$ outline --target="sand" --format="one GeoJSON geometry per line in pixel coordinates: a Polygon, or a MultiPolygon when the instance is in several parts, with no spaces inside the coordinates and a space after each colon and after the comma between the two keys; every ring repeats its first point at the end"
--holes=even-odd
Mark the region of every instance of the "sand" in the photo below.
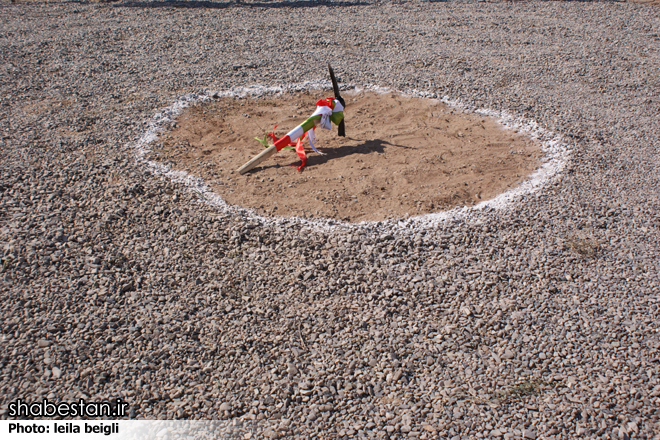
{"type": "Polygon", "coordinates": [[[344,93],[346,101],[346,137],[339,137],[335,127],[330,131],[317,128],[316,133],[323,156],[312,152],[307,143],[308,163],[301,172],[297,171],[300,160],[294,151],[282,151],[242,177],[234,171],[264,148],[254,137],[261,137],[277,123],[276,135],[281,136],[300,123],[315,110],[315,101],[330,93],[303,93],[254,98],[222,98],[190,108],[179,117],[175,128],[163,134],[152,154],[153,158],[202,178],[230,204],[254,209],[262,215],[320,217],[351,221],[371,221],[420,215],[461,206],[468,206],[493,197],[516,185],[537,168],[542,154],[539,144],[526,136],[504,129],[492,119],[454,109],[437,100],[408,97],[393,93],[344,93]]]}

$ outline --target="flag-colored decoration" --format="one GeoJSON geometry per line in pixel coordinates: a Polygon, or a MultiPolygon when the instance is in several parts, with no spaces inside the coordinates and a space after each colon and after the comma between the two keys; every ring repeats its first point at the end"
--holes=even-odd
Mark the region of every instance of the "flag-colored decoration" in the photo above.
{"type": "Polygon", "coordinates": [[[263,138],[254,138],[266,148],[239,168],[237,172],[242,175],[248,172],[277,152],[287,148],[295,149],[302,162],[298,168],[300,172],[305,165],[307,160],[303,145],[303,140],[307,134],[312,149],[317,153],[322,154],[316,147],[317,141],[315,135],[315,130],[318,125],[327,130],[331,128],[331,123],[335,123],[338,127],[338,136],[345,136],[345,127],[343,111],[345,107],[345,100],[340,96],[338,83],[332,68],[328,63],[328,67],[335,96],[317,101],[316,111],[306,120],[283,137],[278,139],[274,132],[276,125],[271,133],[267,133],[263,138]],[[273,144],[269,146],[268,137],[272,138],[273,144]]]}
{"type": "Polygon", "coordinates": [[[314,130],[319,126],[324,129],[331,130],[331,123],[338,125],[344,118],[343,112],[344,108],[341,102],[331,97],[317,101],[316,111],[306,120],[301,124],[282,137],[278,139],[275,135],[274,131],[277,125],[274,127],[273,132],[267,134],[272,140],[278,152],[286,147],[293,146],[302,163],[298,168],[298,172],[303,169],[307,161],[307,157],[302,143],[307,135],[311,147],[316,153],[323,154],[317,149],[316,145],[318,142],[314,134],[314,130]]]}

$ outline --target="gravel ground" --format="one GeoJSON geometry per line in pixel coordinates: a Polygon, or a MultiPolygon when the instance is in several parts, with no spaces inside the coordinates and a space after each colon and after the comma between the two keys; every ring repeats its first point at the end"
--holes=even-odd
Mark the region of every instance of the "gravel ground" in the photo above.
{"type": "Polygon", "coordinates": [[[131,418],[239,419],[260,437],[279,438],[658,438],[660,434],[659,280],[660,20],[657,8],[630,3],[551,2],[505,3],[404,2],[375,4],[344,1],[320,5],[308,2],[236,3],[0,3],[0,216],[2,316],[0,412],[16,399],[99,400],[120,396],[131,404],[131,418]],[[567,138],[574,155],[562,178],[536,195],[523,197],[512,209],[489,211],[472,221],[447,221],[432,228],[387,229],[377,224],[329,230],[260,222],[211,209],[192,192],[147,172],[135,160],[133,146],[153,114],[186,93],[256,84],[275,85],[325,79],[325,63],[331,60],[342,82],[422,90],[532,119],[567,138]]]}

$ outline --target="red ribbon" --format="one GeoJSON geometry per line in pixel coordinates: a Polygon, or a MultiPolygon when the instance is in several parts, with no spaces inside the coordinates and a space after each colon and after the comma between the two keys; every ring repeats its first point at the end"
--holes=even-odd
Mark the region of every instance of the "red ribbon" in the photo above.
{"type": "Polygon", "coordinates": [[[296,146],[296,143],[292,142],[291,141],[289,137],[290,136],[284,136],[281,138],[277,138],[275,135],[274,131],[277,126],[276,124],[273,129],[273,132],[269,133],[267,133],[267,136],[271,137],[273,141],[273,143],[276,147],[277,151],[280,151],[282,148],[290,146],[296,146]]]}
{"type": "Polygon", "coordinates": [[[297,169],[300,173],[306,164],[307,160],[307,157],[302,142],[306,134],[299,138],[295,146],[295,150],[297,154],[301,160],[301,165],[297,167],[297,169]]]}
{"type": "MultiPolygon", "coordinates": [[[[277,125],[275,125],[272,132],[266,134],[273,139],[273,143],[277,146],[277,150],[280,151],[283,147],[290,146],[295,146],[295,150],[300,159],[302,163],[296,168],[300,173],[305,166],[307,161],[307,157],[303,145],[303,141],[307,135],[306,133],[298,139],[296,143],[292,142],[286,143],[287,136],[278,139],[274,133],[275,128],[277,128],[277,125]]],[[[317,102],[327,102],[324,100],[320,100],[317,102]]],[[[295,167],[295,164],[290,165],[295,167]]],[[[332,98],[326,98],[329,100],[332,98]]],[[[313,127],[314,130],[317,127],[313,127]]]]}
{"type": "Polygon", "coordinates": [[[329,97],[325,99],[318,100],[316,104],[318,106],[325,106],[331,108],[329,109],[333,109],[334,107],[334,98],[330,97],[329,97]]]}
{"type": "Polygon", "coordinates": [[[271,137],[273,141],[273,143],[276,143],[278,139],[275,135],[274,131],[277,127],[278,126],[277,123],[274,127],[272,132],[271,133],[267,133],[267,136],[271,137]]]}

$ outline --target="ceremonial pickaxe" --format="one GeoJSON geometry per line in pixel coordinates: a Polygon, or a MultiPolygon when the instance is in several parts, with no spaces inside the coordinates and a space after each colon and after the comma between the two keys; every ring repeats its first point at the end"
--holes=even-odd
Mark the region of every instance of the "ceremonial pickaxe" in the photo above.
{"type": "Polygon", "coordinates": [[[333,87],[334,94],[334,98],[329,98],[317,101],[317,109],[310,117],[301,124],[292,130],[286,135],[278,139],[275,137],[274,132],[270,134],[274,143],[242,166],[237,170],[239,174],[243,174],[249,171],[271,156],[285,147],[295,145],[297,151],[303,162],[299,169],[305,165],[306,157],[302,148],[302,141],[306,133],[309,133],[310,144],[314,150],[318,152],[314,145],[314,139],[313,130],[318,124],[323,128],[330,129],[330,121],[338,126],[338,135],[345,136],[345,128],[343,111],[345,107],[345,100],[340,96],[339,89],[332,67],[328,64],[329,71],[333,87]]]}

